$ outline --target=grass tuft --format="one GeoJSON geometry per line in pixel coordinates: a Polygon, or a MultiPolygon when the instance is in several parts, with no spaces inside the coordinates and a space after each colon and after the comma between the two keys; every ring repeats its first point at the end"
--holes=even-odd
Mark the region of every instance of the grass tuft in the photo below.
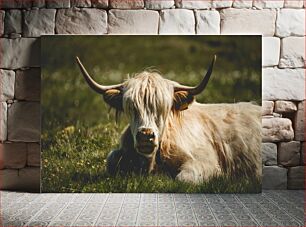
{"type": "Polygon", "coordinates": [[[143,192],[154,192],[201,193],[205,192],[214,193],[228,193],[261,192],[261,185],[259,179],[232,179],[228,177],[217,177],[213,178],[208,182],[197,185],[177,181],[165,175],[141,175],[119,176],[111,177],[106,172],[106,159],[107,155],[110,151],[118,146],[120,136],[118,128],[111,123],[93,127],[75,126],[69,126],[56,132],[49,132],[42,135],[43,147],[42,161],[43,165],[42,172],[42,192],[98,192],[102,193],[113,192],[130,192],[134,193],[143,192]]]}

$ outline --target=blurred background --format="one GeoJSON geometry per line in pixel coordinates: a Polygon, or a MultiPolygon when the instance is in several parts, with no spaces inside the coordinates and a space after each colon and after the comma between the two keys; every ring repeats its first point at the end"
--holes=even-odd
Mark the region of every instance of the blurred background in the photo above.
{"type": "Polygon", "coordinates": [[[209,83],[204,92],[196,97],[198,102],[209,103],[233,103],[243,101],[254,101],[261,105],[261,36],[45,36],[41,38],[42,80],[42,192],[243,192],[260,191],[260,180],[254,179],[244,179],[240,181],[228,179],[216,179],[202,185],[195,186],[181,183],[162,175],[153,176],[111,177],[105,172],[106,158],[111,150],[118,147],[121,132],[127,123],[126,119],[122,116],[118,123],[115,122],[115,115],[103,101],[102,96],[92,91],[85,81],[74,59],[78,55],[92,77],[98,82],[107,85],[119,83],[131,76],[148,68],[158,70],[164,77],[178,82],[185,85],[195,86],[201,81],[214,55],[217,54],[217,60],[209,83]]]}
{"type": "Polygon", "coordinates": [[[242,101],[256,101],[259,105],[261,101],[261,36],[256,36],[44,36],[42,40],[42,69],[43,91],[42,95],[43,115],[43,124],[46,129],[71,125],[79,121],[86,124],[92,125],[109,120],[104,117],[106,105],[99,95],[90,90],[83,78],[75,62],[75,56],[79,56],[92,77],[98,82],[105,84],[119,83],[131,76],[148,68],[153,68],[157,70],[165,77],[186,85],[196,85],[203,77],[214,54],[217,54],[217,61],[210,81],[205,91],[197,97],[198,101],[208,103],[218,103],[223,102],[230,103],[242,101]]]}

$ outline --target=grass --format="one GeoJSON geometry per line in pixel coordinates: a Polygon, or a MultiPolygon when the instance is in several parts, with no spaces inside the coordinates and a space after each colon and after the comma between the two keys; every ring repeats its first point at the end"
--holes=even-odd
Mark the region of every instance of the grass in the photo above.
{"type": "Polygon", "coordinates": [[[43,150],[42,161],[43,165],[42,172],[42,192],[99,192],[103,193],[110,192],[159,192],[198,193],[202,192],[217,193],[221,192],[226,193],[260,192],[261,186],[259,179],[233,179],[226,177],[217,177],[213,178],[208,182],[197,185],[177,181],[165,175],[143,175],[117,176],[113,177],[108,175],[106,171],[106,156],[111,149],[117,147],[120,136],[119,132],[119,126],[108,124],[102,124],[94,127],[72,126],[67,127],[57,132],[48,133],[42,134],[43,144],[43,150]]]}
{"type": "Polygon", "coordinates": [[[44,192],[216,192],[255,192],[260,191],[260,181],[253,179],[231,179],[227,177],[215,178],[206,183],[196,185],[178,182],[164,175],[110,177],[105,170],[107,153],[118,146],[121,131],[126,124],[126,119],[121,119],[121,125],[116,125],[109,120],[108,108],[99,95],[90,90],[75,63],[75,56],[79,56],[91,75],[100,83],[108,85],[122,82],[130,74],[136,73],[153,66],[166,78],[187,85],[193,86],[199,83],[213,55],[217,54],[218,58],[212,77],[204,92],[196,97],[198,101],[204,103],[232,103],[242,101],[257,101],[260,105],[261,97],[261,39],[257,37],[243,36],[95,36],[71,36],[49,37],[42,37],[42,140],[42,188],[44,192]]]}

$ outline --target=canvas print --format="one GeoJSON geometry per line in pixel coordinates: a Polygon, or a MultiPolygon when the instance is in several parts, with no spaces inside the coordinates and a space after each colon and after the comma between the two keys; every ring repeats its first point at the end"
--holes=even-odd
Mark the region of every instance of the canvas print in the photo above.
{"type": "Polygon", "coordinates": [[[42,77],[42,161],[41,187],[42,192],[141,192],[240,193],[261,192],[262,163],[261,158],[261,36],[44,36],[41,41],[42,77]]]}

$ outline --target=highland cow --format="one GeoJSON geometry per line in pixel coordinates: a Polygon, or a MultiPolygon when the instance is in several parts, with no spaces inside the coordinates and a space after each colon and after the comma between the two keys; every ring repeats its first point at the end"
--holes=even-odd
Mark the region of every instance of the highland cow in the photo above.
{"type": "Polygon", "coordinates": [[[216,58],[215,56],[209,68],[201,83],[194,87],[185,86],[173,81],[163,78],[159,73],[144,71],[120,84],[108,86],[97,84],[88,73],[77,57],[77,62],[86,81],[92,89],[103,96],[106,103],[128,117],[129,123],[122,135],[119,149],[111,151],[107,158],[107,169],[110,174],[137,172],[135,173],[155,173],[162,172],[170,175],[174,178],[181,181],[196,183],[208,181],[211,177],[225,175],[239,177],[259,177],[261,173],[261,110],[260,106],[249,103],[221,104],[202,104],[195,101],[195,97],[203,91],[208,83],[216,58]]]}

